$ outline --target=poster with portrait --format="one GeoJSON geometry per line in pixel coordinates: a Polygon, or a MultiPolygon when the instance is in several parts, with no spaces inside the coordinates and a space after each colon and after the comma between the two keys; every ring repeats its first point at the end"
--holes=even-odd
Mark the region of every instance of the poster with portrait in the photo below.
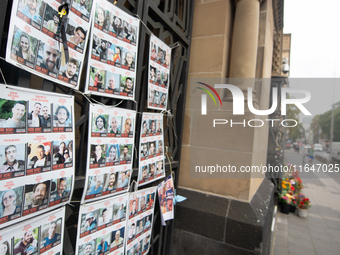
{"type": "Polygon", "coordinates": [[[12,224],[38,215],[70,202],[74,180],[73,146],[74,138],[74,119],[73,108],[74,100],[73,96],[22,88],[0,84],[0,88],[2,92],[0,99],[3,103],[0,108],[0,121],[2,125],[0,132],[0,229],[12,224]],[[51,126],[43,126],[47,123],[53,124],[53,112],[61,112],[64,106],[68,111],[68,118],[71,125],[66,127],[59,127],[56,133],[51,126]],[[9,123],[8,128],[3,123],[9,123]]]}
{"type": "Polygon", "coordinates": [[[105,0],[94,0],[93,5],[92,21],[90,44],[86,82],[85,93],[95,94],[101,96],[125,99],[134,100],[136,81],[136,71],[139,28],[139,20],[123,11],[114,5],[105,0]]]}
{"type": "Polygon", "coordinates": [[[157,187],[150,187],[152,188],[143,189],[133,193],[129,193],[128,206],[128,213],[126,230],[127,232],[125,240],[126,244],[125,254],[146,254],[149,249],[150,239],[152,228],[152,224],[154,216],[154,208],[156,196],[157,187]]]}
{"type": "Polygon", "coordinates": [[[129,187],[130,180],[132,173],[132,163],[134,152],[134,139],[136,112],[116,107],[107,107],[96,104],[90,104],[89,139],[87,163],[87,170],[86,179],[82,201],[94,201],[106,197],[126,192],[129,187]]]}
{"type": "Polygon", "coordinates": [[[120,254],[124,252],[124,242],[126,222],[128,193],[121,195],[86,204],[81,205],[79,210],[77,238],[76,250],[76,254],[87,254],[86,252],[90,250],[96,254],[120,254]]]}
{"type": "Polygon", "coordinates": [[[165,177],[164,152],[164,146],[163,123],[163,115],[155,113],[143,113],[141,127],[140,141],[139,150],[139,165],[138,182],[138,186],[142,186],[154,181],[165,177]]]}
{"type": "Polygon", "coordinates": [[[158,196],[161,214],[161,221],[163,226],[165,226],[165,221],[174,219],[174,206],[173,202],[174,198],[174,186],[172,176],[170,175],[162,182],[157,186],[158,196]]]}
{"type": "MultiPolygon", "coordinates": [[[[92,7],[92,0],[73,0],[71,6],[71,1],[49,0],[31,0],[27,1],[17,0],[13,1],[6,53],[6,61],[38,76],[61,84],[70,88],[74,88],[78,89],[83,65],[85,52],[89,36],[90,22],[92,7]],[[68,61],[66,60],[62,37],[62,33],[60,23],[61,18],[58,13],[58,9],[61,4],[68,3],[70,11],[67,16],[64,33],[67,41],[65,43],[68,47],[68,61]]],[[[37,125],[37,119],[34,118],[33,125],[37,125]]]]}
{"type": "Polygon", "coordinates": [[[61,254],[63,250],[63,242],[65,218],[65,207],[49,212],[28,221],[24,221],[18,224],[14,224],[7,228],[2,230],[0,234],[0,242],[2,254],[61,254]]]}
{"type": "Polygon", "coordinates": [[[170,68],[171,52],[171,48],[154,35],[152,34],[150,38],[149,63],[149,68],[148,72],[149,76],[148,81],[148,102],[147,107],[151,109],[162,110],[167,110],[167,105],[169,92],[170,78],[170,68]]]}

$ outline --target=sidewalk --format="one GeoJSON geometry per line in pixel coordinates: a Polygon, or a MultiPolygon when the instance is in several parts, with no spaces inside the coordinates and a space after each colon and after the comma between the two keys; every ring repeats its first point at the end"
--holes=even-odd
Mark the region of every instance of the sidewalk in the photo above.
{"type": "MultiPolygon", "coordinates": [[[[312,255],[331,255],[340,254],[340,177],[340,173],[333,175],[339,178],[325,178],[330,176],[326,173],[318,173],[317,177],[312,173],[300,174],[304,187],[302,191],[310,199],[312,206],[308,212],[307,218],[302,218],[293,213],[283,214],[278,211],[276,217],[276,224],[274,232],[272,254],[277,255],[305,255],[303,254],[312,255]]],[[[287,151],[285,157],[287,162],[294,164],[300,164],[301,155],[295,154],[291,151],[287,151]]],[[[315,164],[321,162],[314,160],[315,164]]]]}

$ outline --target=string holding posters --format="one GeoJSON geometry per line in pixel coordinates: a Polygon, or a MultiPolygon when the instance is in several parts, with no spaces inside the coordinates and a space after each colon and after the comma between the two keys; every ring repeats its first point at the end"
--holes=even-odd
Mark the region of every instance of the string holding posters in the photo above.
{"type": "Polygon", "coordinates": [[[78,225],[76,250],[76,254],[124,254],[124,244],[126,228],[128,193],[122,195],[104,199],[99,201],[81,205],[79,210],[78,225]]]}
{"type": "Polygon", "coordinates": [[[134,133],[136,122],[136,112],[116,107],[109,107],[96,104],[90,104],[89,136],[89,140],[87,163],[87,171],[82,202],[92,201],[122,193],[127,192],[129,187],[130,180],[132,173],[132,164],[134,149],[134,133]]]}
{"type": "Polygon", "coordinates": [[[52,211],[28,221],[24,221],[18,224],[13,225],[1,231],[0,235],[2,255],[3,254],[62,254],[63,248],[63,243],[65,220],[65,207],[52,211]]]}
{"type": "Polygon", "coordinates": [[[174,217],[174,202],[173,204],[174,198],[174,188],[172,176],[170,174],[164,181],[159,184],[157,188],[160,208],[161,214],[161,222],[164,227],[165,225],[165,221],[172,220],[174,217]]]}
{"type": "Polygon", "coordinates": [[[171,48],[168,46],[158,38],[152,34],[150,38],[149,63],[149,68],[148,91],[148,102],[147,106],[151,109],[162,110],[166,110],[169,92],[170,70],[171,48]]]}
{"type": "Polygon", "coordinates": [[[6,53],[6,61],[36,75],[71,88],[78,89],[89,35],[90,24],[89,19],[92,8],[92,0],[73,0],[72,8],[70,5],[71,0],[38,0],[30,1],[14,0],[12,8],[8,39],[6,53]],[[65,24],[61,25],[62,19],[58,13],[58,9],[61,4],[69,4],[70,9],[65,24]],[[68,49],[68,62],[65,57],[64,44],[68,49]],[[62,41],[63,34],[67,42],[62,41]]]}
{"type": "Polygon", "coordinates": [[[0,228],[10,225],[42,213],[69,202],[72,195],[74,176],[73,146],[74,140],[74,100],[73,96],[51,93],[5,85],[0,85],[2,93],[0,97],[0,204],[4,206],[0,207],[0,228]]]}
{"type": "Polygon", "coordinates": [[[125,240],[126,244],[125,254],[147,254],[149,250],[150,241],[152,230],[154,215],[154,208],[156,196],[156,191],[157,187],[152,187],[150,188],[144,189],[133,193],[129,193],[128,206],[128,216],[127,225],[126,229],[127,233],[125,240]]]}
{"type": "Polygon", "coordinates": [[[164,177],[165,177],[164,150],[163,122],[163,115],[156,113],[143,113],[141,127],[140,143],[139,148],[139,167],[138,182],[138,186],[142,186],[164,177]]]}
{"type": "Polygon", "coordinates": [[[91,38],[85,92],[101,96],[134,100],[136,81],[136,70],[139,28],[139,20],[126,13],[112,4],[105,0],[94,0],[94,9],[92,17],[91,38]]]}

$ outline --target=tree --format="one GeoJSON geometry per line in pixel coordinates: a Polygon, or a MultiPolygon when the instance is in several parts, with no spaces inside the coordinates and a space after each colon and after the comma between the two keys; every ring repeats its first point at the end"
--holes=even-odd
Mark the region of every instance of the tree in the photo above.
{"type": "MultiPolygon", "coordinates": [[[[299,108],[297,108],[295,104],[290,104],[287,106],[287,110],[286,119],[293,119],[297,121],[298,123],[295,127],[287,127],[287,133],[289,133],[289,137],[294,141],[295,141],[299,138],[301,138],[305,136],[305,131],[301,123],[299,123],[299,117],[300,112],[301,112],[299,108]]],[[[288,97],[289,99],[289,94],[288,97]]]]}
{"type": "MultiPolygon", "coordinates": [[[[318,124],[321,128],[322,133],[326,135],[329,139],[330,138],[331,118],[332,110],[330,110],[326,112],[320,115],[319,114],[319,119],[318,124]]],[[[340,129],[338,128],[336,128],[340,126],[340,102],[336,102],[338,103],[334,104],[334,137],[333,141],[340,142],[340,129]]]]}

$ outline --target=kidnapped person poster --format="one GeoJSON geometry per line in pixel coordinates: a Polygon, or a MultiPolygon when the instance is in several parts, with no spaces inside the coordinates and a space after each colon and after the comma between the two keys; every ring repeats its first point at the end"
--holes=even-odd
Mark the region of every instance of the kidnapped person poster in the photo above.
{"type": "Polygon", "coordinates": [[[170,76],[170,66],[171,52],[171,48],[155,36],[152,34],[150,38],[149,61],[149,68],[148,91],[148,108],[152,109],[161,110],[166,110],[169,92],[170,76]]]}
{"type": "Polygon", "coordinates": [[[86,180],[83,193],[82,202],[92,201],[122,193],[127,192],[132,174],[132,164],[134,149],[134,135],[136,122],[136,112],[120,108],[95,104],[91,104],[90,107],[88,150],[87,165],[86,180]]]}
{"type": "Polygon", "coordinates": [[[147,254],[149,250],[150,245],[150,241],[152,230],[154,215],[154,208],[155,204],[156,194],[157,187],[150,187],[152,188],[143,189],[129,194],[127,217],[126,235],[125,240],[126,244],[125,255],[136,254],[147,254]]]}
{"type": "Polygon", "coordinates": [[[89,35],[90,23],[90,16],[92,8],[92,0],[73,0],[71,5],[71,0],[30,0],[26,1],[18,0],[13,1],[6,53],[6,61],[23,69],[41,77],[63,85],[72,88],[78,89],[89,35]],[[60,26],[61,18],[58,9],[61,4],[69,4],[69,11],[64,26],[60,26]],[[67,62],[65,56],[63,44],[67,45],[69,57],[67,62]],[[65,33],[66,42],[62,42],[62,33],[65,33]],[[65,31],[61,31],[61,27],[65,27],[65,31]]]}
{"type": "Polygon", "coordinates": [[[6,251],[0,254],[62,254],[63,248],[63,240],[65,228],[65,207],[46,213],[40,216],[11,226],[5,229],[1,230],[0,237],[1,247],[0,251],[6,251]]]}
{"type": "Polygon", "coordinates": [[[141,127],[140,141],[139,150],[139,167],[138,182],[138,186],[142,186],[150,183],[161,178],[165,177],[164,156],[163,116],[162,114],[152,113],[143,113],[141,127]]]}
{"type": "Polygon", "coordinates": [[[93,4],[91,35],[89,53],[85,92],[88,93],[108,97],[134,100],[136,81],[136,71],[139,28],[139,20],[131,16],[107,1],[105,0],[96,0],[93,4]]]}
{"type": "Polygon", "coordinates": [[[104,199],[94,202],[81,205],[79,210],[78,225],[76,250],[76,254],[123,254],[124,250],[124,240],[126,229],[127,203],[128,199],[128,192],[122,195],[104,199]]]}
{"type": "Polygon", "coordinates": [[[73,158],[74,152],[73,148],[74,138],[74,119],[73,108],[74,100],[73,96],[51,93],[5,85],[0,85],[1,94],[0,99],[0,229],[15,223],[30,218],[70,202],[72,194],[74,179],[74,162],[73,158]]]}
{"type": "Polygon", "coordinates": [[[174,187],[173,182],[172,175],[169,175],[164,181],[159,184],[157,188],[160,208],[161,214],[161,222],[164,227],[165,225],[165,221],[172,220],[174,217],[174,202],[173,204],[174,198],[174,187]]]}

